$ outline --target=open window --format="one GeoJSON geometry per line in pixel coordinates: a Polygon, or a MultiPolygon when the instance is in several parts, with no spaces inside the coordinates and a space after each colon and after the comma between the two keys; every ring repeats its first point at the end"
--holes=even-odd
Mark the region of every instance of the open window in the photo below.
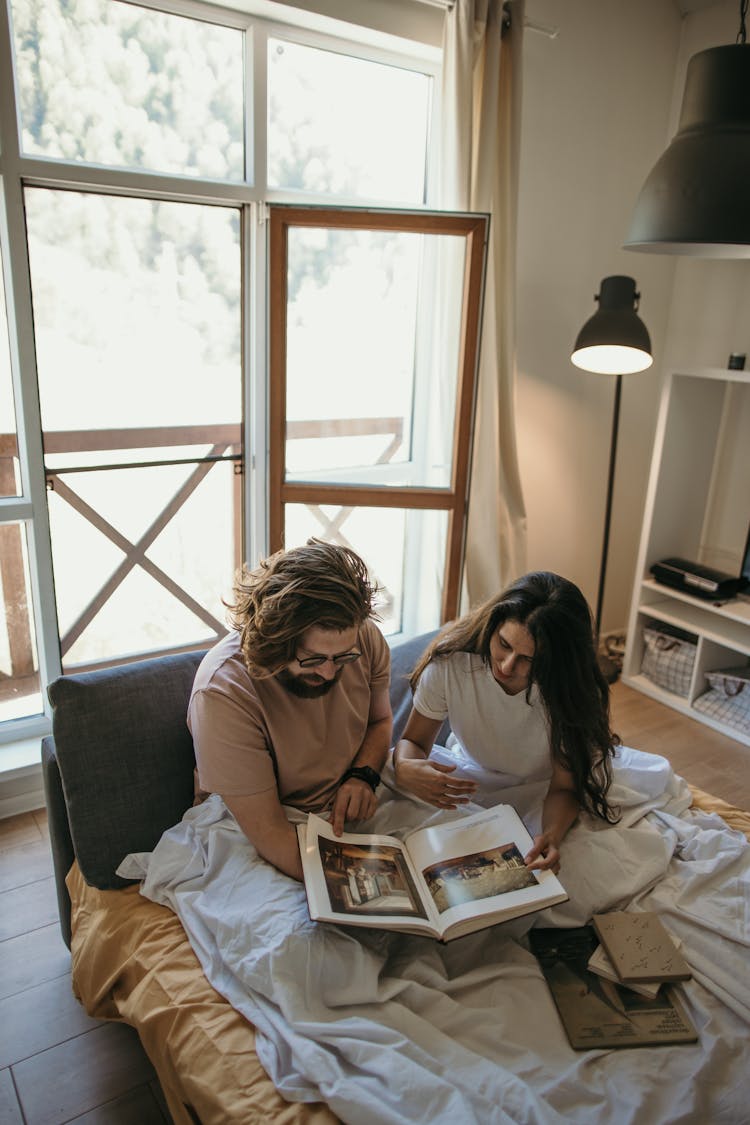
{"type": "Polygon", "coordinates": [[[382,589],[380,612],[386,634],[415,633],[456,616],[460,591],[488,218],[484,215],[275,206],[270,209],[269,260],[270,339],[269,540],[271,550],[297,545],[312,536],[351,546],[366,559],[382,589]]]}

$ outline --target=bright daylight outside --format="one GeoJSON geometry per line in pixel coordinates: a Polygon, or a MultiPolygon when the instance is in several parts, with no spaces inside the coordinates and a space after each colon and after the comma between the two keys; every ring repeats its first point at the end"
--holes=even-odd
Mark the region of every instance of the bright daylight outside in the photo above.
{"type": "MultiPolygon", "coordinates": [[[[286,477],[298,481],[445,488],[450,484],[461,303],[457,300],[441,319],[441,349],[433,348],[433,318],[424,312],[436,306],[437,294],[430,282],[443,251],[458,259],[457,276],[463,275],[463,241],[446,235],[441,240],[420,234],[309,228],[289,231],[287,296],[286,477]],[[376,402],[379,417],[365,418],[376,402]]],[[[284,516],[287,543],[300,543],[312,534],[347,542],[366,558],[382,588],[379,608],[385,633],[402,631],[405,596],[414,623],[438,621],[447,524],[444,512],[380,508],[359,508],[289,505],[284,516]],[[410,574],[406,559],[414,559],[410,574]]]]}
{"type": "MultiPolygon", "coordinates": [[[[246,186],[245,128],[256,117],[243,30],[112,0],[10,0],[22,159],[48,158],[49,177],[23,189],[56,605],[43,608],[57,618],[63,671],[209,644],[225,629],[224,601],[246,549],[243,425],[253,404],[243,377],[243,326],[258,295],[243,280],[243,232],[250,219],[246,197],[188,201],[184,177],[246,186]],[[100,189],[78,190],[65,180],[64,167],[83,163],[98,166],[100,189]],[[148,197],[132,190],[139,171],[180,178],[148,197]]],[[[450,468],[453,414],[437,411],[416,356],[429,330],[419,313],[435,251],[422,236],[306,232],[290,248],[287,477],[348,483],[389,482],[445,487],[450,468]]],[[[271,35],[267,37],[267,167],[256,178],[297,204],[306,192],[355,206],[358,199],[405,208],[424,203],[432,78],[425,73],[271,35]]],[[[285,531],[288,546],[313,534],[351,545],[365,556],[384,589],[381,625],[387,633],[402,629],[405,586],[411,581],[416,611],[433,619],[439,605],[447,523],[445,513],[304,504],[286,506],[285,531]],[[410,554],[434,553],[433,580],[418,582],[410,554]]],[[[23,522],[0,523],[3,628],[0,632],[0,720],[36,713],[41,706],[27,536],[23,522]]],[[[0,495],[15,495],[21,488],[4,302],[0,338],[0,495]]]]}

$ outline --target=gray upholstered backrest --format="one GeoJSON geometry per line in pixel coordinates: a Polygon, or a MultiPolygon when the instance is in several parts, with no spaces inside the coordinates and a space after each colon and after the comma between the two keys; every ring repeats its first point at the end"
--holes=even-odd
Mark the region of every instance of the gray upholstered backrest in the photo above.
{"type": "Polygon", "coordinates": [[[179,821],[193,799],[193,743],[186,724],[187,705],[195,672],[204,652],[198,652],[158,658],[58,679],[48,689],[53,715],[53,735],[74,852],[86,881],[103,890],[125,885],[113,872],[127,853],[152,850],[164,830],[179,821]]]}
{"type": "MultiPolygon", "coordinates": [[[[43,769],[63,935],[69,943],[69,901],[63,879],[75,857],[87,882],[100,889],[113,889],[125,884],[114,872],[127,853],[152,850],[163,832],[178,821],[192,802],[194,757],[192,740],[186,724],[187,708],[195,672],[204,652],[194,652],[64,677],[51,684],[48,690],[53,712],[53,738],[44,740],[43,769]]],[[[433,634],[426,634],[392,648],[391,699],[394,715],[394,742],[400,737],[412,704],[408,675],[433,634]]],[[[437,740],[444,741],[447,725],[437,740]]]]}

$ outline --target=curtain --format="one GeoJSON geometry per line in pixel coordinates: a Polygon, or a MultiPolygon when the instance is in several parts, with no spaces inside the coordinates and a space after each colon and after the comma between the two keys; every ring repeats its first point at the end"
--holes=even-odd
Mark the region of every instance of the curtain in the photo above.
{"type": "Polygon", "coordinates": [[[515,423],[515,270],[520,118],[521,54],[524,14],[524,0],[457,0],[445,17],[441,147],[440,208],[491,214],[465,555],[462,611],[490,597],[526,570],[526,517],[517,458],[515,423]],[[511,18],[503,34],[503,6],[511,18]]]}

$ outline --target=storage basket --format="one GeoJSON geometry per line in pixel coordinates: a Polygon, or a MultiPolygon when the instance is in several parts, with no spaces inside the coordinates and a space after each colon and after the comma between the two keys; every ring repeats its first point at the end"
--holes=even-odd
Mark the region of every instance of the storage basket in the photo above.
{"type": "Polygon", "coordinates": [[[694,706],[697,710],[710,717],[745,734],[750,734],[750,666],[744,666],[707,672],[706,677],[710,686],[708,690],[695,700],[694,706]]]}
{"type": "Polygon", "coordinates": [[[685,697],[689,695],[691,679],[697,651],[697,640],[678,630],[660,625],[659,627],[648,626],[643,629],[644,647],[641,672],[656,685],[674,694],[685,697]]]}

